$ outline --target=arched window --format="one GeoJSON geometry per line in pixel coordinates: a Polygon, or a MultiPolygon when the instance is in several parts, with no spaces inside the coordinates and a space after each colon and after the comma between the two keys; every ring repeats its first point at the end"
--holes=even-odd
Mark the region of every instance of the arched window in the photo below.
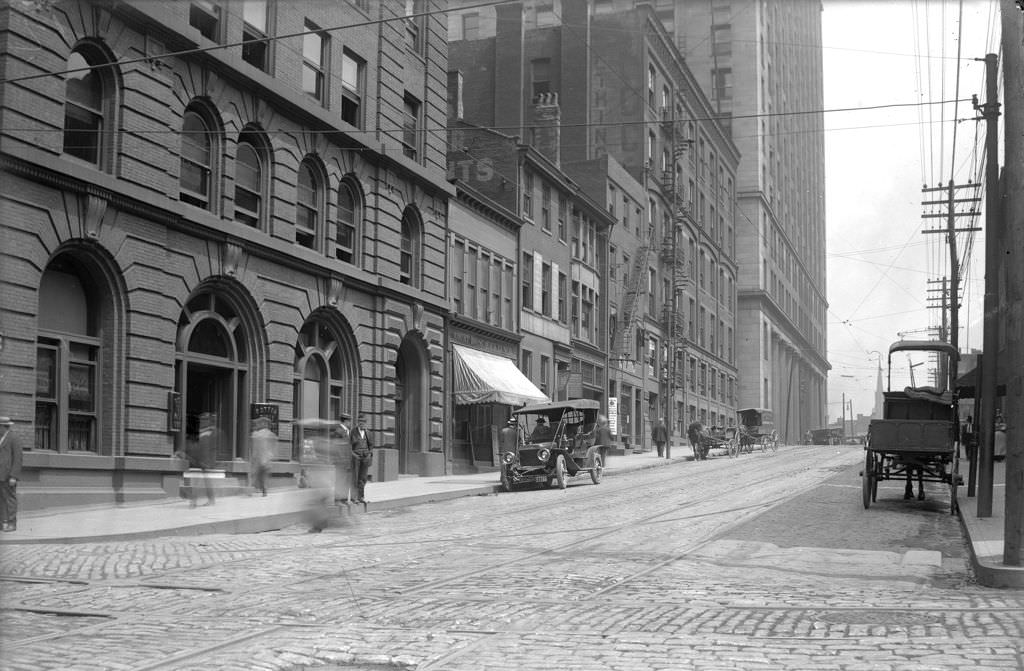
{"type": "Polygon", "coordinates": [[[410,206],[404,210],[401,226],[401,242],[399,279],[401,283],[418,288],[420,284],[421,262],[421,243],[422,229],[419,217],[414,207],[410,206]]]}
{"type": "Polygon", "coordinates": [[[307,157],[300,165],[298,173],[296,201],[296,241],[299,245],[315,250],[318,246],[319,226],[321,219],[322,186],[318,171],[313,161],[307,157]]]}
{"type": "Polygon", "coordinates": [[[116,82],[114,69],[109,65],[110,60],[97,45],[83,44],[71,52],[66,63],[67,72],[63,146],[64,153],[104,168],[112,151],[110,134],[115,125],[113,121],[116,82]]]}
{"type": "Polygon", "coordinates": [[[262,150],[263,144],[258,133],[252,130],[245,130],[240,134],[236,149],[235,172],[235,193],[234,200],[236,221],[257,228],[262,228],[265,193],[265,172],[263,168],[265,154],[262,150]]]}
{"type": "Polygon", "coordinates": [[[45,307],[39,311],[37,345],[35,403],[35,449],[78,453],[97,452],[98,385],[103,381],[100,372],[99,308],[95,289],[80,264],[71,255],[64,255],[51,262],[42,276],[39,292],[39,305],[45,307]]]}
{"type": "Polygon", "coordinates": [[[357,184],[351,177],[347,177],[340,183],[338,201],[338,220],[337,224],[335,254],[338,259],[348,263],[355,263],[358,251],[357,246],[360,235],[360,226],[362,219],[362,196],[357,184]]]}
{"type": "Polygon", "coordinates": [[[199,112],[194,109],[187,109],[183,117],[180,162],[180,200],[210,210],[213,161],[213,139],[210,126],[199,112]]]}
{"type": "Polygon", "coordinates": [[[293,411],[297,420],[295,436],[295,457],[302,461],[318,460],[327,455],[318,454],[315,448],[316,438],[327,438],[330,424],[337,421],[343,412],[354,414],[357,409],[357,360],[351,351],[338,340],[334,331],[322,319],[314,318],[302,326],[295,348],[293,411]]]}

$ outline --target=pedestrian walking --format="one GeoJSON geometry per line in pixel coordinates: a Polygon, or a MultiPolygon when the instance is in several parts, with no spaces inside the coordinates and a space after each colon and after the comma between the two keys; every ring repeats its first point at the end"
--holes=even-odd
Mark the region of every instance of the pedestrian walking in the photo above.
{"type": "Polygon", "coordinates": [[[964,456],[971,462],[974,458],[974,447],[975,443],[974,430],[974,424],[972,415],[967,415],[966,419],[960,427],[960,443],[965,449],[966,453],[964,456]]]}
{"type": "Polygon", "coordinates": [[[1001,409],[997,408],[994,423],[994,446],[993,457],[995,461],[1002,461],[1006,455],[1006,437],[1007,426],[1001,409]]]}
{"type": "Polygon", "coordinates": [[[271,463],[275,455],[277,437],[270,428],[270,418],[260,416],[253,421],[253,428],[250,445],[250,473],[251,480],[250,485],[253,489],[261,492],[263,497],[267,496],[269,479],[271,468],[271,463]]]}
{"type": "Polygon", "coordinates": [[[511,417],[507,422],[506,426],[501,429],[499,436],[499,444],[501,452],[515,452],[521,442],[521,435],[518,426],[518,422],[515,417],[511,417]]]}
{"type": "Polygon", "coordinates": [[[664,418],[659,418],[653,426],[651,436],[657,450],[658,457],[664,457],[668,458],[670,456],[666,452],[666,448],[668,437],[668,433],[664,418]]]}
{"type": "Polygon", "coordinates": [[[373,444],[366,426],[365,417],[359,415],[357,422],[357,428],[351,432],[351,443],[353,472],[356,482],[357,491],[355,503],[368,503],[365,499],[365,486],[370,477],[369,470],[373,461],[373,444]]]}
{"type": "Polygon", "coordinates": [[[353,466],[351,446],[351,429],[347,424],[351,419],[351,415],[347,413],[341,413],[338,421],[332,430],[331,438],[332,448],[332,458],[335,468],[334,501],[346,501],[349,496],[353,466]]]}
{"type": "Polygon", "coordinates": [[[0,420],[0,524],[0,530],[7,532],[16,530],[17,520],[17,495],[16,488],[21,476],[23,450],[19,440],[12,430],[13,422],[10,417],[2,416],[0,420]]]}
{"type": "MultiPolygon", "coordinates": [[[[200,478],[203,482],[207,500],[204,505],[210,506],[215,504],[215,494],[211,479],[211,471],[215,468],[216,464],[217,445],[219,441],[219,431],[217,427],[217,417],[215,413],[201,413],[200,418],[200,427],[198,439],[192,447],[192,452],[188,455],[190,464],[194,468],[198,468],[201,472],[200,478]]],[[[198,494],[196,485],[190,483],[190,507],[196,507],[198,494]]],[[[198,479],[193,476],[192,480],[198,479]]]]}

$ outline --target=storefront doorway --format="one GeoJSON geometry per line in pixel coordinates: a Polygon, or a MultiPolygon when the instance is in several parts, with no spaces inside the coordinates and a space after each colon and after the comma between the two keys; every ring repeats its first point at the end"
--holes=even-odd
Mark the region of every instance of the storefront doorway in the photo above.
{"type": "Polygon", "coordinates": [[[177,450],[185,450],[197,441],[201,427],[211,425],[216,431],[216,460],[229,461],[247,456],[245,446],[238,436],[245,435],[247,415],[243,410],[248,404],[247,383],[248,361],[245,329],[237,312],[228,300],[212,292],[196,294],[189,302],[178,321],[178,350],[175,371],[175,389],[184,410],[184,421],[177,431],[175,446],[177,450]]]}

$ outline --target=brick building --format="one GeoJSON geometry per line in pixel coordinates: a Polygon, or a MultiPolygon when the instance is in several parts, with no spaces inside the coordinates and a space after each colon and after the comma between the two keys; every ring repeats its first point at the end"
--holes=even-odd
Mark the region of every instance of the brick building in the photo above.
{"type": "Polygon", "coordinates": [[[445,363],[447,204],[455,189],[445,180],[445,137],[423,129],[445,125],[446,33],[440,1],[311,3],[239,2],[112,3],[6,3],[1,10],[6,42],[1,58],[0,157],[5,178],[0,200],[0,413],[12,416],[28,447],[21,497],[27,506],[159,496],[176,489],[180,466],[171,455],[196,441],[202,423],[216,430],[218,466],[239,483],[245,478],[251,416],[272,415],[278,433],[277,482],[317,458],[322,428],[293,420],[364,414],[380,451],[378,478],[444,470],[446,436],[445,363]]]}
{"type": "Polygon", "coordinates": [[[608,290],[609,370],[605,388],[619,401],[620,437],[640,446],[648,445],[651,425],[659,417],[666,417],[675,436],[683,436],[687,422],[698,420],[709,426],[735,424],[738,378],[735,327],[736,314],[735,175],[740,156],[699,84],[650,6],[640,3],[526,2],[488,8],[472,7],[449,13],[450,65],[477,94],[466,98],[465,119],[507,132],[520,132],[527,142],[543,147],[551,142],[549,116],[542,111],[544,100],[558,100],[560,162],[578,183],[598,189],[613,223],[608,242],[616,257],[608,259],[607,275],[618,274],[608,290]]]}

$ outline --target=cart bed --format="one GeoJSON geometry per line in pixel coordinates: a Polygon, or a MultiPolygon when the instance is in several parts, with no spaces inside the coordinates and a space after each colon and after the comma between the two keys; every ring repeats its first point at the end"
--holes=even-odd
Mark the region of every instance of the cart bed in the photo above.
{"type": "Polygon", "coordinates": [[[943,455],[952,453],[954,449],[953,432],[953,422],[943,420],[919,420],[887,419],[885,420],[871,420],[869,427],[869,438],[868,449],[879,452],[894,453],[909,453],[943,455]]]}

